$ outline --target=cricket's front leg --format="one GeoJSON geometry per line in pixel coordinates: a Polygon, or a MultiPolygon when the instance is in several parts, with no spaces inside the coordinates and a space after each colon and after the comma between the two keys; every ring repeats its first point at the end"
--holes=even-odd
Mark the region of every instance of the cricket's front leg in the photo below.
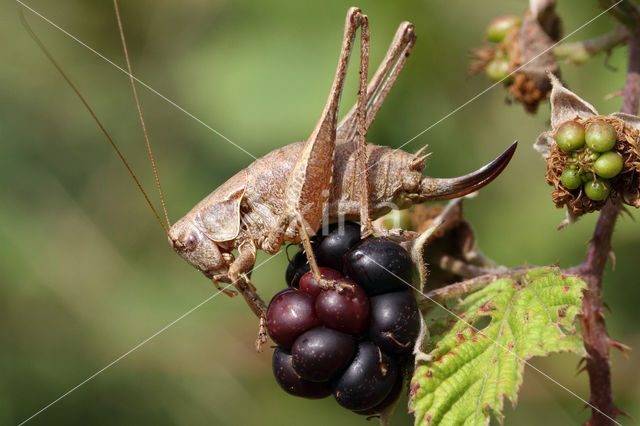
{"type": "Polygon", "coordinates": [[[219,280],[223,280],[226,279],[224,275],[217,275],[212,278],[212,281],[216,289],[221,292],[230,297],[234,297],[238,294],[233,290],[231,290],[226,287],[222,287],[219,280]]]}
{"type": "Polygon", "coordinates": [[[259,352],[262,346],[267,340],[266,318],[267,310],[267,306],[257,293],[255,288],[251,283],[248,276],[249,271],[252,269],[256,258],[256,246],[251,242],[245,242],[238,247],[239,254],[229,269],[229,278],[238,291],[244,298],[249,307],[259,319],[259,328],[258,337],[256,341],[256,348],[259,352]]]}
{"type": "Polygon", "coordinates": [[[267,306],[257,293],[254,286],[250,282],[246,274],[242,274],[236,285],[236,287],[252,310],[259,317],[259,325],[258,336],[255,343],[257,352],[262,351],[262,347],[267,341],[267,320],[266,322],[267,306]]]}

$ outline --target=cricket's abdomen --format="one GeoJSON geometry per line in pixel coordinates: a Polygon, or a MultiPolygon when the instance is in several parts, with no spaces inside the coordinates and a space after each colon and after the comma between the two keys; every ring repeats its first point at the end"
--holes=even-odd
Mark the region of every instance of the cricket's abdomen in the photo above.
{"type": "MultiPolygon", "coordinates": [[[[401,209],[408,208],[412,203],[408,195],[417,190],[421,182],[423,162],[412,166],[417,157],[402,150],[395,150],[388,147],[371,144],[367,144],[368,164],[369,205],[372,219],[379,217],[392,209],[401,209]]],[[[360,197],[362,190],[363,180],[357,174],[355,143],[347,142],[336,147],[335,166],[329,202],[329,214],[330,220],[336,220],[342,216],[348,219],[359,220],[360,208],[360,197]]]]}
{"type": "MultiPolygon", "coordinates": [[[[256,234],[267,232],[275,226],[279,218],[285,211],[285,196],[286,184],[300,152],[304,146],[303,142],[297,142],[275,150],[248,166],[248,179],[242,207],[243,222],[246,226],[245,231],[258,239],[256,234]]],[[[369,189],[372,218],[385,213],[392,208],[407,208],[410,204],[407,192],[418,188],[422,174],[422,164],[412,166],[415,156],[400,150],[393,150],[388,147],[368,144],[369,189]]],[[[355,144],[351,142],[338,143],[335,149],[334,164],[330,192],[327,204],[327,211],[330,222],[342,217],[358,220],[360,211],[361,180],[356,176],[356,161],[355,144]]]]}

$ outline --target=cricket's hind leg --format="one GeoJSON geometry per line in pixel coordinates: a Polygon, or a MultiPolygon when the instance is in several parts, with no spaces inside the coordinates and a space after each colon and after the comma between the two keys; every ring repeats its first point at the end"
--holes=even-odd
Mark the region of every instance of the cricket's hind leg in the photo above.
{"type": "Polygon", "coordinates": [[[356,149],[356,181],[360,189],[360,214],[361,230],[363,238],[375,232],[371,219],[368,157],[366,147],[366,137],[368,129],[403,67],[411,51],[416,39],[413,26],[410,22],[403,22],[398,28],[384,59],[367,87],[369,50],[369,36],[368,27],[362,26],[362,38],[360,72],[360,83],[357,102],[338,126],[337,133],[338,140],[355,141],[356,149]]]}
{"type": "Polygon", "coordinates": [[[306,254],[310,267],[310,271],[312,272],[314,279],[322,289],[329,289],[331,288],[339,290],[346,288],[352,288],[351,285],[322,277],[314,254],[310,236],[304,223],[301,215],[298,215],[297,221],[303,224],[298,226],[300,239],[306,254]]]}
{"type": "MultiPolygon", "coordinates": [[[[403,67],[415,43],[416,38],[413,25],[408,22],[403,22],[399,26],[383,60],[368,85],[366,93],[366,106],[367,118],[366,127],[369,128],[384,100],[391,89],[403,67]]],[[[337,140],[351,140],[355,137],[356,125],[356,119],[358,108],[357,102],[340,122],[337,128],[337,140]]]]}
{"type": "MultiPolygon", "coordinates": [[[[315,279],[319,282],[323,281],[312,251],[310,237],[321,224],[324,209],[329,199],[334,163],[338,107],[345,80],[349,59],[353,46],[357,29],[361,28],[361,43],[360,86],[366,97],[366,86],[368,67],[368,48],[369,44],[368,17],[362,13],[360,9],[351,7],[347,13],[341,50],[332,86],[324,108],[319,120],[303,147],[291,172],[285,190],[284,199],[285,213],[274,231],[274,236],[269,238],[267,243],[272,245],[283,240],[287,226],[294,226],[297,231],[303,245],[315,279]]],[[[366,125],[366,113],[363,105],[358,114],[359,129],[366,125]]]]}

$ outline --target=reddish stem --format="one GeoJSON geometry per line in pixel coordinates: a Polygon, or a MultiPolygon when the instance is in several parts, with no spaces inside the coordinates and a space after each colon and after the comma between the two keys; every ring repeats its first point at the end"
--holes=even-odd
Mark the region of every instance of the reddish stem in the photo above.
{"type": "Polygon", "coordinates": [[[578,268],[578,273],[588,285],[584,296],[582,314],[580,318],[585,348],[587,352],[586,367],[589,377],[591,395],[590,404],[598,409],[592,409],[592,415],[587,425],[609,425],[614,423],[610,420],[616,418],[617,410],[612,398],[611,375],[609,361],[609,340],[602,311],[602,278],[604,270],[611,248],[611,241],[616,219],[620,210],[620,202],[610,198],[600,213],[598,221],[584,261],[578,268]]]}
{"type": "MultiPolygon", "coordinates": [[[[585,281],[587,285],[583,302],[583,311],[581,317],[581,325],[585,348],[587,352],[586,366],[589,376],[591,396],[590,403],[593,407],[591,417],[586,425],[612,425],[616,416],[621,413],[615,405],[612,397],[611,374],[609,362],[609,349],[614,343],[607,334],[602,307],[602,279],[605,267],[611,251],[611,240],[617,218],[622,205],[619,199],[609,198],[599,216],[585,259],[576,271],[585,281]]],[[[629,38],[629,60],[627,76],[623,92],[624,98],[621,112],[637,115],[640,98],[640,32],[636,31],[629,38]]]]}
{"type": "Polygon", "coordinates": [[[631,36],[628,43],[629,53],[629,61],[626,81],[623,93],[624,99],[621,111],[627,113],[635,115],[638,113],[639,102],[640,98],[640,30],[636,30],[631,36]]]}

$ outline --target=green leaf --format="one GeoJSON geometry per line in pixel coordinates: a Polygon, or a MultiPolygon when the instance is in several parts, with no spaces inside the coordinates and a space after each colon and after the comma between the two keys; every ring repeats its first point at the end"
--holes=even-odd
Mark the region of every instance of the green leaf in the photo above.
{"type": "Polygon", "coordinates": [[[518,282],[512,279],[499,279],[465,298],[451,308],[455,315],[431,319],[429,326],[431,338],[424,349],[428,354],[416,357],[416,368],[412,379],[409,407],[415,413],[416,425],[487,425],[492,414],[502,421],[503,397],[507,397],[515,406],[518,391],[523,381],[524,362],[534,356],[546,356],[554,352],[568,351],[583,355],[584,349],[580,334],[575,325],[575,317],[580,311],[584,282],[573,276],[562,276],[555,268],[532,269],[518,282]]]}

